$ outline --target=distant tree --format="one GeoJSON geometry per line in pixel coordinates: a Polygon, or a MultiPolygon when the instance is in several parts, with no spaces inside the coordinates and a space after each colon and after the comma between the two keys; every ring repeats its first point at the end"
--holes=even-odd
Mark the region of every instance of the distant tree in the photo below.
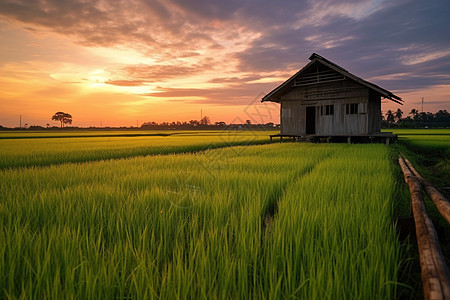
{"type": "Polygon", "coordinates": [[[412,117],[412,118],[414,121],[417,120],[417,116],[419,115],[419,111],[417,109],[413,108],[409,113],[412,117]]]}
{"type": "Polygon", "coordinates": [[[58,112],[54,114],[51,119],[55,121],[60,121],[61,123],[61,128],[65,127],[64,126],[64,124],[72,124],[72,117],[70,114],[62,112],[58,112]]]}
{"type": "Polygon", "coordinates": [[[190,120],[189,123],[190,126],[198,126],[199,125],[199,121],[197,120],[190,120]]]}
{"type": "Polygon", "coordinates": [[[397,122],[401,120],[403,113],[401,109],[399,107],[395,113],[394,112],[395,117],[397,120],[397,122]]]}
{"type": "Polygon", "coordinates": [[[48,122],[46,125],[46,128],[49,128],[50,126],[50,124],[48,122]]]}
{"type": "Polygon", "coordinates": [[[440,110],[435,114],[435,117],[436,119],[440,119],[449,118],[450,114],[447,110],[440,110]]]}
{"type": "Polygon", "coordinates": [[[439,110],[435,115],[435,116],[434,120],[436,125],[444,127],[447,127],[450,123],[450,113],[446,110],[439,110]]]}
{"type": "Polygon", "coordinates": [[[200,125],[204,125],[206,126],[211,124],[211,121],[209,117],[208,116],[204,116],[200,121],[200,125]]]}
{"type": "Polygon", "coordinates": [[[247,125],[251,125],[252,124],[251,120],[246,120],[245,123],[247,125]]]}
{"type": "Polygon", "coordinates": [[[387,120],[388,124],[393,124],[391,123],[395,122],[395,117],[394,113],[390,110],[388,110],[386,114],[386,122],[387,120]]]}

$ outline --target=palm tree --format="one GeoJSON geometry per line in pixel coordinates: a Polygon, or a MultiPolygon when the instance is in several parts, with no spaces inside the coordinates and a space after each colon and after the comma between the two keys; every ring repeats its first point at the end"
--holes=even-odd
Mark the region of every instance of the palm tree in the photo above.
{"type": "Polygon", "coordinates": [[[401,120],[403,113],[401,109],[399,107],[395,113],[394,112],[395,117],[397,120],[397,122],[401,120]]]}
{"type": "Polygon", "coordinates": [[[419,111],[413,108],[410,112],[409,114],[412,115],[413,119],[416,119],[417,116],[419,112],[417,112],[419,111]]]}
{"type": "Polygon", "coordinates": [[[386,119],[388,123],[388,125],[389,125],[394,122],[395,122],[395,118],[394,113],[390,110],[388,110],[386,114],[386,119]]]}

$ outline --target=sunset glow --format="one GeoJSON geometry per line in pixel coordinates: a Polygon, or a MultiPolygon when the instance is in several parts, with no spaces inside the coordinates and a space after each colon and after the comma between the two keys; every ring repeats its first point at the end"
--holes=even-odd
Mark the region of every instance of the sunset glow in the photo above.
{"type": "Polygon", "coordinates": [[[268,107],[259,102],[262,97],[305,65],[311,53],[316,52],[337,63],[354,74],[390,90],[405,100],[405,105],[383,104],[382,110],[401,108],[406,114],[413,108],[421,109],[421,98],[425,98],[425,111],[450,110],[450,41],[447,30],[450,24],[447,13],[450,6],[448,1],[423,2],[410,0],[392,2],[379,0],[347,1],[188,1],[127,0],[109,1],[53,0],[5,0],[0,3],[0,126],[19,127],[19,118],[29,125],[59,125],[50,119],[57,110],[72,114],[74,126],[135,126],[147,121],[187,121],[200,118],[200,112],[215,121],[236,122],[249,119],[254,123],[279,122],[278,106],[268,107]]]}

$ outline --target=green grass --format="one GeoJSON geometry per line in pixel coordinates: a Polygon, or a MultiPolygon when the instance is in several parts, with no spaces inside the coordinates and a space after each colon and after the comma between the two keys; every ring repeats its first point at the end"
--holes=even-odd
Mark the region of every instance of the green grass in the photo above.
{"type": "MultiPolygon", "coordinates": [[[[252,130],[173,130],[118,130],[114,129],[110,130],[75,129],[71,130],[66,129],[62,130],[16,130],[0,131],[0,139],[10,139],[55,138],[91,137],[124,137],[147,136],[156,136],[189,135],[211,136],[215,136],[224,131],[227,132],[237,133],[252,132],[252,130]]],[[[258,132],[258,130],[254,130],[253,131],[258,132]]]]}
{"type": "Polygon", "coordinates": [[[382,131],[394,132],[392,133],[404,136],[402,135],[449,135],[450,133],[450,129],[434,129],[436,128],[430,129],[408,129],[402,128],[404,129],[393,128],[389,128],[391,129],[383,129],[382,131]]]}
{"type": "MultiPolygon", "coordinates": [[[[326,145],[288,143],[267,145],[231,147],[188,154],[160,155],[75,164],[51,165],[44,167],[5,169],[0,171],[0,265],[0,298],[211,298],[261,298],[344,299],[348,298],[389,299],[395,296],[400,262],[400,247],[393,225],[395,178],[387,149],[382,145],[326,145]]],[[[76,153],[77,146],[61,143],[76,153]]],[[[195,138],[199,143],[207,140],[195,138]]]]}
{"type": "Polygon", "coordinates": [[[439,186],[450,186],[449,177],[450,179],[450,129],[399,129],[394,131],[394,133],[399,135],[399,141],[400,147],[403,147],[403,151],[408,151],[411,158],[415,163],[419,165],[418,168],[425,174],[421,174],[439,186]]]}
{"type": "Polygon", "coordinates": [[[426,154],[439,155],[446,157],[448,159],[450,156],[450,129],[394,129],[392,133],[399,135],[400,141],[405,144],[410,148],[414,148],[415,151],[421,152],[426,154]]]}
{"type": "MultiPolygon", "coordinates": [[[[268,135],[275,133],[270,131],[158,131],[151,134],[172,134],[168,136],[115,136],[107,137],[99,135],[115,134],[111,131],[79,132],[65,132],[67,138],[43,138],[27,139],[22,137],[39,134],[31,132],[25,133],[18,132],[14,133],[0,133],[0,136],[9,135],[9,137],[21,137],[20,139],[0,139],[0,169],[36,166],[43,166],[66,163],[74,163],[148,155],[178,153],[200,151],[208,149],[248,144],[261,144],[270,142],[268,135]],[[88,137],[72,137],[80,134],[91,135],[88,137]]],[[[121,131],[114,135],[130,133],[121,131]]]]}
{"type": "Polygon", "coordinates": [[[181,133],[179,131],[157,130],[93,130],[85,129],[69,130],[63,129],[65,130],[22,130],[4,131],[0,131],[0,139],[20,139],[29,138],[27,139],[36,138],[60,138],[83,137],[97,137],[120,136],[151,136],[164,135],[164,136],[181,133]]]}

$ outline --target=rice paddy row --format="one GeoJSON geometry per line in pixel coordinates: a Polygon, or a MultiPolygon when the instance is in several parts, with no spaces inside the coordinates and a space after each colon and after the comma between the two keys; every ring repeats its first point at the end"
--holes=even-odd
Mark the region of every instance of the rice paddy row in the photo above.
{"type": "Polygon", "coordinates": [[[408,146],[420,152],[427,154],[434,154],[439,153],[448,159],[450,156],[450,129],[395,129],[394,133],[400,135],[400,140],[408,146]]]}
{"type": "Polygon", "coordinates": [[[82,132],[90,137],[71,137],[74,133],[66,132],[67,138],[42,138],[42,134],[50,133],[9,133],[0,133],[4,137],[21,137],[21,139],[0,139],[0,169],[23,167],[45,166],[54,164],[71,163],[77,163],[110,159],[115,159],[148,155],[182,153],[232,146],[269,143],[268,136],[271,132],[263,131],[216,131],[194,132],[190,131],[178,132],[169,131],[152,133],[153,134],[164,134],[168,136],[134,136],[120,137],[116,136],[106,137],[97,135],[131,134],[121,132],[82,132]],[[33,139],[23,139],[23,137],[35,136],[33,139]]]}
{"type": "Polygon", "coordinates": [[[0,241],[0,286],[0,297],[47,298],[267,298],[339,299],[352,297],[389,299],[395,296],[397,275],[400,263],[400,248],[392,222],[394,181],[386,147],[379,145],[344,145],[273,144],[269,145],[232,147],[189,154],[139,157],[79,164],[51,165],[45,168],[3,169],[0,173],[0,241]]]}

